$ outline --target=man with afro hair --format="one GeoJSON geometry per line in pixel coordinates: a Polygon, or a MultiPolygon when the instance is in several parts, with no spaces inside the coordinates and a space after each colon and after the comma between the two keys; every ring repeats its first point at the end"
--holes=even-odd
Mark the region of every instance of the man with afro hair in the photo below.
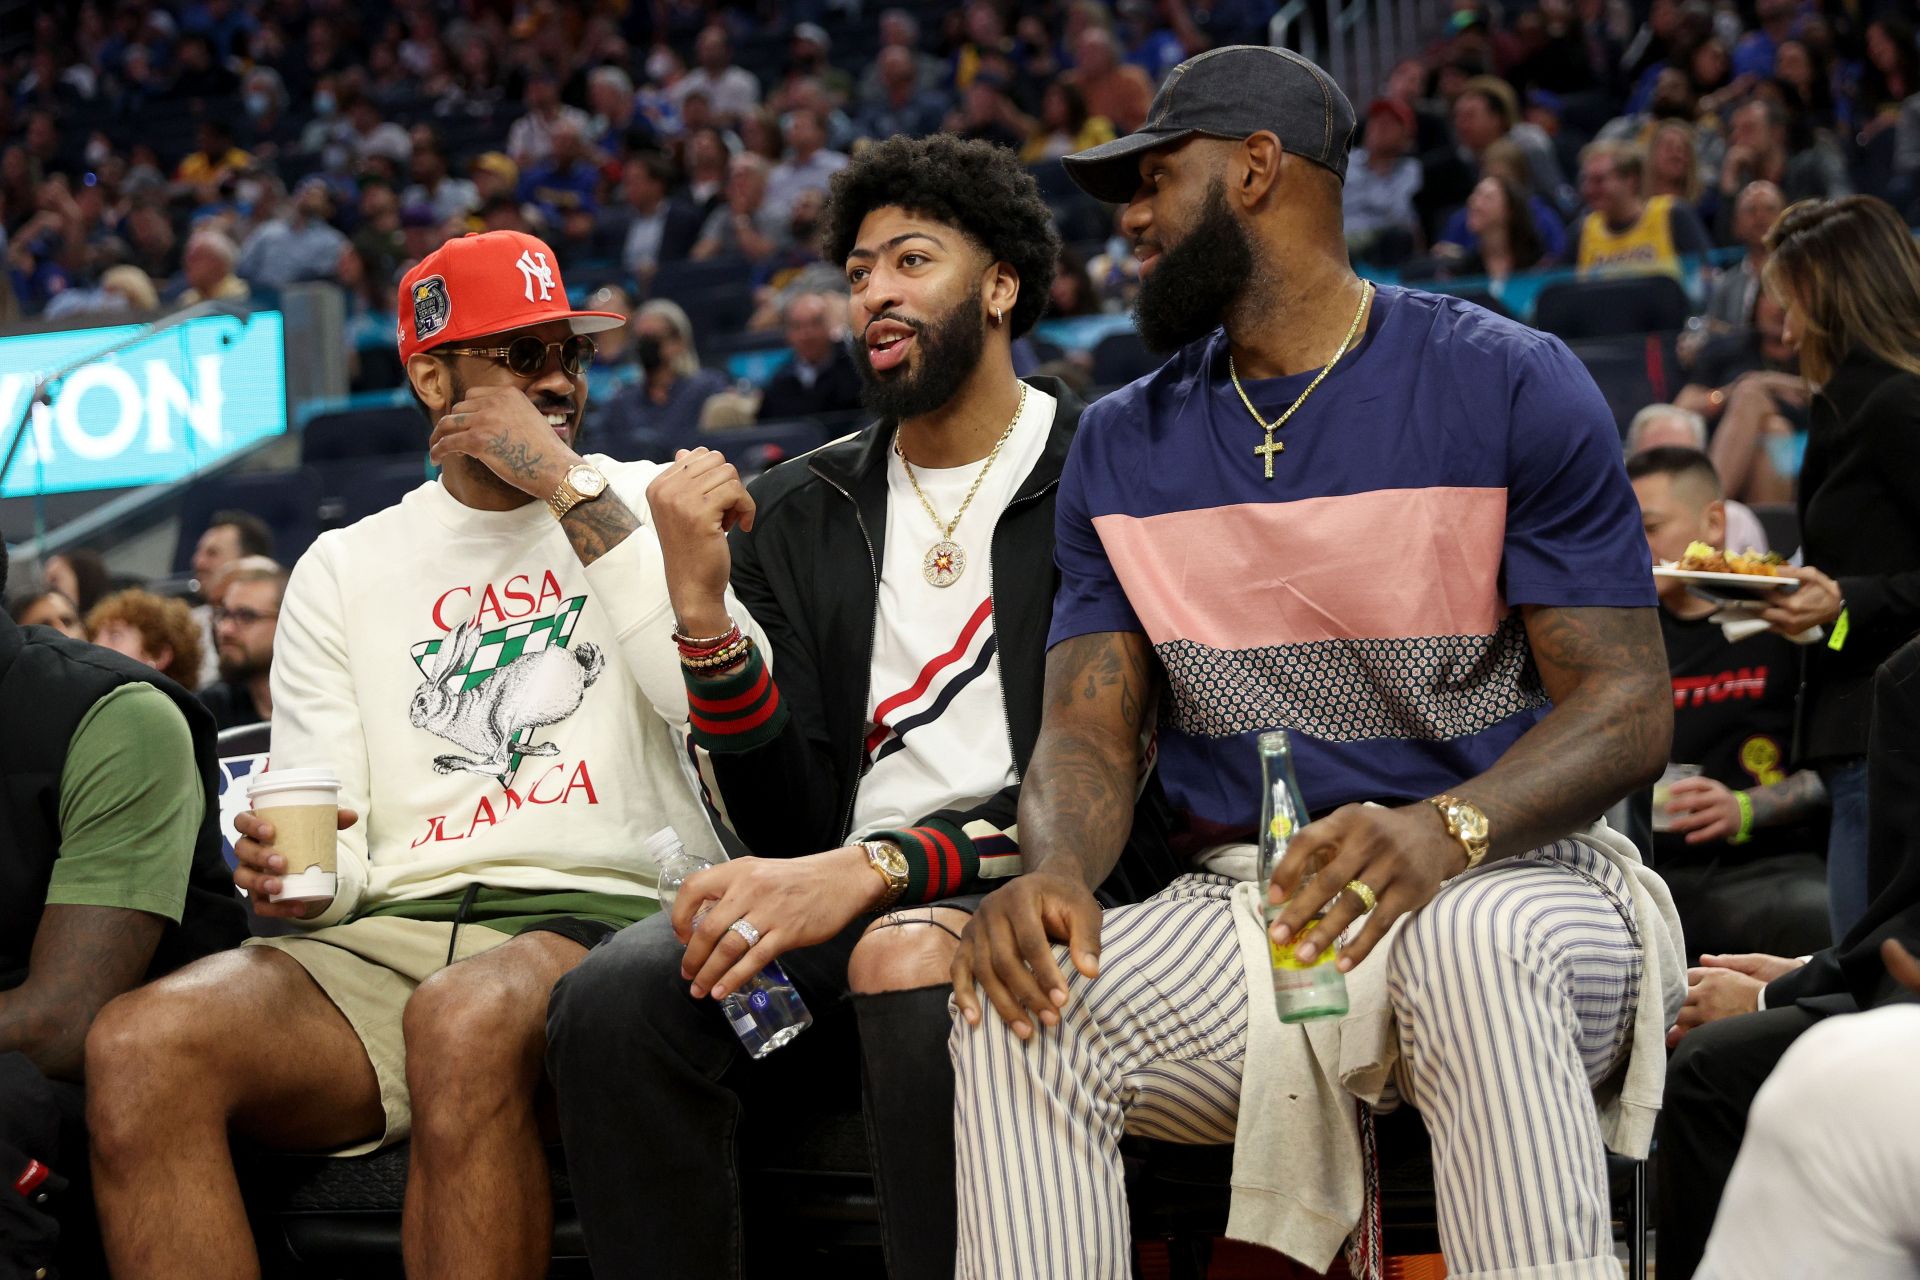
{"type": "MultiPolygon", "coordinates": [[[[892,1275],[951,1274],[956,1246],[948,973],[959,933],[987,891],[1023,869],[1015,817],[1022,773],[1036,746],[1052,598],[1055,493],[1082,407],[1057,380],[1016,378],[1010,348],[1043,311],[1060,242],[1036,187],[1009,151],[945,136],[882,141],[834,177],[823,244],[846,271],[853,352],[875,420],[867,429],[768,471],[742,500],[729,491],[733,468],[709,449],[687,450],[649,492],[680,636],[708,639],[745,624],[722,601],[729,582],[772,650],[687,673],[693,745],[709,795],[752,854],[688,878],[673,914],[624,930],[557,986],[549,1018],[551,1068],[588,1252],[597,1274],[727,1278],[741,1274],[744,1238],[735,1142],[748,1078],[810,1108],[852,1103],[852,1069],[807,1070],[859,1042],[861,1093],[892,1275]],[[748,1057],[715,1004],[777,957],[815,1018],[805,1037],[747,1075],[748,1057]]],[[[1172,876],[1156,789],[1146,788],[1134,839],[1105,892],[1115,902],[1138,900],[1172,876]]],[[[753,1118],[753,1129],[778,1135],[791,1123],[787,1109],[753,1118]]]]}

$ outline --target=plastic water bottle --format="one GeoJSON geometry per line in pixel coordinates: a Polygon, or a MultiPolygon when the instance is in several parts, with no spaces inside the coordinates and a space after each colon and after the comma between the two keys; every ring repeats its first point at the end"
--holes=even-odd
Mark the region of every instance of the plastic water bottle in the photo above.
{"type": "MultiPolygon", "coordinates": [[[[1298,829],[1307,823],[1307,810],[1292,767],[1289,735],[1282,729],[1262,733],[1257,740],[1262,781],[1259,835],[1259,874],[1264,902],[1265,888],[1298,829]]],[[[1282,1022],[1295,1022],[1347,1014],[1349,1003],[1344,975],[1336,967],[1336,948],[1327,946],[1312,962],[1299,961],[1293,946],[1320,921],[1316,916],[1284,948],[1269,941],[1276,1005],[1282,1022]]],[[[1269,903],[1265,907],[1266,924],[1270,927],[1283,908],[1269,903]]]]}
{"type": "MultiPolygon", "coordinates": [[[[738,989],[719,1001],[732,1027],[751,1058],[760,1059],[794,1039],[813,1022],[801,996],[777,961],[769,963],[738,989]]],[[[687,850],[671,827],[651,835],[644,845],[658,867],[658,891],[663,910],[672,912],[682,881],[713,863],[687,850]]],[[[696,927],[709,909],[704,905],[693,921],[696,927]]]]}

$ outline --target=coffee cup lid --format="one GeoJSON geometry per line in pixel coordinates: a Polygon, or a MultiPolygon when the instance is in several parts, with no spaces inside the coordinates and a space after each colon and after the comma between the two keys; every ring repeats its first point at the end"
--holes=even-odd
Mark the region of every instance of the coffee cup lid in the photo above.
{"type": "Polygon", "coordinates": [[[329,768],[295,768],[291,769],[274,769],[254,776],[248,788],[249,797],[254,797],[279,792],[322,789],[338,790],[341,785],[338,775],[329,768]]]}

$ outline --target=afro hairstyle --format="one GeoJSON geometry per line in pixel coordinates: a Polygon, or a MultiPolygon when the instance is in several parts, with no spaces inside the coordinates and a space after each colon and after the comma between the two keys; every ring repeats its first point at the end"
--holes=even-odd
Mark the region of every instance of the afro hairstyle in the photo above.
{"type": "Polygon", "coordinates": [[[1019,294],[1010,315],[1012,337],[1017,338],[1029,331],[1045,311],[1061,245],[1052,214],[1032,176],[1021,166],[1015,152],[983,141],[966,141],[940,133],[919,139],[897,136],[864,148],[832,181],[823,224],[823,245],[827,262],[843,264],[853,248],[863,219],[876,208],[897,206],[963,231],[997,262],[1007,262],[1019,276],[1019,294]]]}

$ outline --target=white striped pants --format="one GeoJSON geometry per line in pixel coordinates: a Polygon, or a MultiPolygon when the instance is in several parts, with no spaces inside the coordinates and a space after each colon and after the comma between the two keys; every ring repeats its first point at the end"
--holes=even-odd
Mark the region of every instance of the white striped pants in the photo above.
{"type": "MultiPolygon", "coordinates": [[[[1463,875],[1401,927],[1388,958],[1390,994],[1403,1045],[1402,1084],[1433,1137],[1442,1246],[1452,1275],[1477,1280],[1615,1280],[1604,1150],[1591,1090],[1623,1061],[1640,987],[1641,951],[1625,880],[1601,855],[1570,840],[1463,875]]],[[[1193,874],[1146,902],[1105,913],[1099,979],[1088,982],[1056,951],[1070,990],[1059,1024],[1022,1043],[988,1006],[978,1029],[956,1019],[950,1043],[955,1069],[960,1224],[957,1274],[967,1280],[1121,1280],[1131,1274],[1128,1216],[1118,1143],[1124,1132],[1189,1144],[1233,1141],[1246,1043],[1247,989],[1223,877],[1193,874]]]]}

